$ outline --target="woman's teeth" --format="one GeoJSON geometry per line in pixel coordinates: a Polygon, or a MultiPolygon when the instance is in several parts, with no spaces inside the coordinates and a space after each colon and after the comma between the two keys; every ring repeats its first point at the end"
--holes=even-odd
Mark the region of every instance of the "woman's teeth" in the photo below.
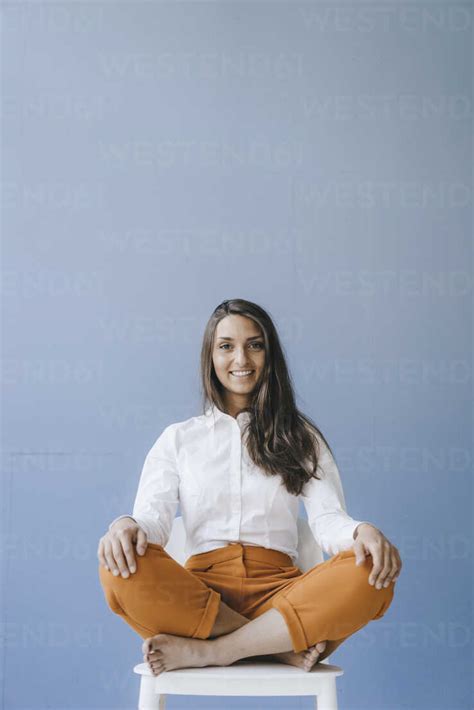
{"type": "Polygon", "coordinates": [[[233,376],[240,377],[245,377],[253,373],[253,370],[249,370],[245,371],[231,371],[231,373],[233,376]]]}

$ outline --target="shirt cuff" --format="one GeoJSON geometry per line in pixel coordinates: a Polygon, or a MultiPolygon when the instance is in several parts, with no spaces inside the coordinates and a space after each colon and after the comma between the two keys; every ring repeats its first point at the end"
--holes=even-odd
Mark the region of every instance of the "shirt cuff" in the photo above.
{"type": "Polygon", "coordinates": [[[109,524],[108,529],[110,532],[112,525],[113,527],[114,523],[123,518],[131,518],[136,524],[137,522],[133,516],[126,514],[122,515],[121,515],[116,518],[109,524]]]}
{"type": "MultiPolygon", "coordinates": [[[[356,521],[356,524],[353,529],[352,534],[354,536],[354,533],[357,527],[362,524],[367,524],[371,525],[373,524],[368,521],[356,521]]],[[[355,539],[354,537],[354,542],[357,539],[358,533],[355,539]]]]}

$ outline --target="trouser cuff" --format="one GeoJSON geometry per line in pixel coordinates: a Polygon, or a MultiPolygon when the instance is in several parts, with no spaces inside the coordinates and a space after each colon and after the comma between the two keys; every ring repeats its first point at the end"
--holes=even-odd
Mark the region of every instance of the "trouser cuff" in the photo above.
{"type": "Polygon", "coordinates": [[[298,653],[309,648],[310,644],[309,644],[302,624],[296,612],[288,600],[284,596],[280,596],[275,601],[273,605],[283,616],[287,625],[292,643],[294,652],[298,653]]]}
{"type": "Polygon", "coordinates": [[[215,590],[211,589],[210,588],[208,600],[199,624],[192,636],[192,638],[207,639],[209,636],[214,625],[219,609],[221,598],[221,594],[215,590]]]}

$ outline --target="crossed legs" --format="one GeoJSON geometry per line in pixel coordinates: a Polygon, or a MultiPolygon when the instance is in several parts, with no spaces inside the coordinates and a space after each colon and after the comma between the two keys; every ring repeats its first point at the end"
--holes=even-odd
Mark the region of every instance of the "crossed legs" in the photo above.
{"type": "MultiPolygon", "coordinates": [[[[199,667],[217,665],[230,665],[237,661],[251,657],[264,660],[271,659],[299,666],[308,672],[318,660],[326,646],[326,642],[321,642],[300,653],[294,653],[286,621],[278,610],[271,609],[254,620],[246,619],[236,630],[222,633],[206,640],[188,638],[165,634],[158,634],[145,640],[142,646],[145,658],[156,675],[164,671],[185,667],[199,667]]],[[[220,610],[220,615],[232,622],[228,610],[233,611],[228,607],[220,610]]]]}
{"type": "Polygon", "coordinates": [[[313,646],[326,641],[326,648],[318,647],[315,652],[323,651],[318,660],[325,658],[349,636],[372,620],[383,615],[391,602],[394,585],[377,590],[367,582],[372,565],[369,557],[364,565],[356,566],[353,552],[342,553],[306,572],[266,602],[250,620],[224,604],[218,593],[176,562],[159,546],[148,547],[144,556],[137,558],[137,571],[128,579],[115,577],[101,566],[98,570],[109,606],[144,638],[143,651],[154,664],[156,672],[182,667],[230,664],[245,658],[271,654],[278,660],[278,655],[287,654],[307,656],[313,646]]]}

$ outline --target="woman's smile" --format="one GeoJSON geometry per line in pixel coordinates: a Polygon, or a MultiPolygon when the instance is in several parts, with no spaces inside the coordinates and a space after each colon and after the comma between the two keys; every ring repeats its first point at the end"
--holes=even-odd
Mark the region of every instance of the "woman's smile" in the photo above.
{"type": "Polygon", "coordinates": [[[254,373],[254,370],[235,370],[230,372],[231,375],[240,379],[244,379],[250,376],[254,373]]]}

